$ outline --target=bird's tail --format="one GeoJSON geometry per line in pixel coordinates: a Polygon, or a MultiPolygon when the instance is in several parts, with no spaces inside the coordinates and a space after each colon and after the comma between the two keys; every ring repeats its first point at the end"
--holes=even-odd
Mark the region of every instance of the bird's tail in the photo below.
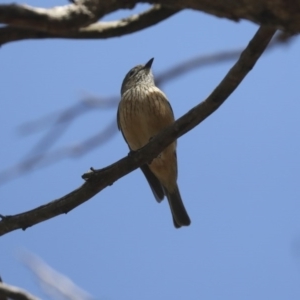
{"type": "Polygon", "coordinates": [[[175,189],[171,192],[164,188],[165,193],[167,197],[169,203],[173,218],[174,225],[176,228],[180,228],[182,226],[189,226],[191,222],[182,200],[180,194],[177,184],[176,185],[175,189]]]}

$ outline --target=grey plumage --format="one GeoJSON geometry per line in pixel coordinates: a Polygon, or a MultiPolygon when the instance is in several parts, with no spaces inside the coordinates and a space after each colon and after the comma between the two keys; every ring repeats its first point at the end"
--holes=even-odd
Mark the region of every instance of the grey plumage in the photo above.
{"type": "MultiPolygon", "coordinates": [[[[121,87],[121,100],[119,104],[117,117],[118,127],[121,131],[126,142],[131,150],[135,151],[147,144],[149,140],[165,128],[174,122],[174,117],[172,109],[164,93],[155,86],[154,79],[151,69],[153,58],[144,65],[139,65],[133,68],[126,74],[121,87]]],[[[161,152],[161,154],[150,163],[143,166],[141,168],[151,188],[156,200],[159,202],[166,196],[169,203],[173,218],[174,226],[177,228],[190,225],[190,220],[183,203],[180,194],[177,184],[177,168],[176,141],[161,152]]]]}

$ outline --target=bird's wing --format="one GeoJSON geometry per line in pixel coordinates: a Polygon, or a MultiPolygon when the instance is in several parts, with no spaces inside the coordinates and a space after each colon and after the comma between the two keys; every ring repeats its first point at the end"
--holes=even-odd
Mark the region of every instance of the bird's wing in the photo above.
{"type": "MultiPolygon", "coordinates": [[[[118,105],[117,114],[117,125],[119,130],[121,130],[120,122],[119,111],[120,104],[118,105]]],[[[124,136],[124,134],[123,136],[125,140],[126,141],[125,137],[124,136]]],[[[123,132],[121,133],[123,134],[123,132]]]]}
{"type": "Polygon", "coordinates": [[[161,202],[163,199],[165,195],[162,185],[160,182],[150,169],[148,165],[146,164],[140,167],[140,168],[144,174],[149,184],[154,196],[157,201],[157,202],[161,202]]]}
{"type": "MultiPolygon", "coordinates": [[[[160,203],[163,199],[165,195],[163,188],[160,182],[157,178],[149,168],[147,164],[144,165],[140,167],[140,168],[145,176],[156,200],[160,203]]],[[[120,123],[119,110],[119,106],[117,112],[117,122],[118,128],[121,132],[123,136],[123,137],[129,148],[131,150],[123,132],[120,123]]]]}

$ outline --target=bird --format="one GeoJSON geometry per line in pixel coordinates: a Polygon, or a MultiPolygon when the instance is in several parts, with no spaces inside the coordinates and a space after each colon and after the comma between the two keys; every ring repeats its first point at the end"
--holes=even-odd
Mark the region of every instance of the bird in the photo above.
{"type": "MultiPolygon", "coordinates": [[[[136,151],[144,146],[156,135],[175,121],[172,108],[166,96],[155,84],[151,68],[154,58],[152,58],[144,65],[138,65],[132,68],[126,75],[122,83],[121,90],[121,98],[117,112],[117,120],[118,128],[122,134],[131,151],[136,151]]],[[[182,200],[177,183],[177,161],[176,148],[177,142],[175,141],[166,148],[155,158],[149,163],[145,164],[140,167],[149,184],[155,198],[160,203],[165,195],[168,200],[175,228],[179,228],[183,226],[189,226],[191,222],[182,200]]]]}

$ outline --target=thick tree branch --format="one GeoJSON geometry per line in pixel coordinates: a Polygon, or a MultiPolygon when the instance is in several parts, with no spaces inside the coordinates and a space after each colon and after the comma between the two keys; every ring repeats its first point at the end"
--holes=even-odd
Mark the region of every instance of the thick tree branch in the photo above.
{"type": "Polygon", "coordinates": [[[85,178],[88,179],[82,186],[61,198],[27,212],[3,218],[0,224],[0,236],[17,229],[25,229],[33,225],[70,211],[94,196],[102,190],[116,181],[157,156],[166,147],[175,140],[195,127],[221,106],[221,105],[238,86],[253,67],[258,59],[266,48],[276,30],[269,27],[261,27],[245,49],[236,63],[221,82],[206,100],[196,106],[183,116],[177,120],[174,124],[166,129],[155,137],[146,146],[132,154],[105,168],[94,172],[85,174],[85,178]]]}
{"type": "MultiPolygon", "coordinates": [[[[49,152],[49,150],[58,139],[77,117],[89,111],[96,109],[116,109],[119,102],[119,96],[105,97],[86,96],[86,98],[72,106],[62,111],[50,114],[38,120],[25,123],[20,126],[19,130],[22,135],[29,134],[39,130],[43,130],[46,127],[50,127],[48,131],[19,163],[5,170],[0,170],[0,185],[34,170],[38,168],[45,167],[51,164],[56,163],[62,159],[77,157],[86,154],[96,147],[108,141],[117,131],[115,120],[95,134],[75,144],[68,145],[49,152]]],[[[171,80],[186,73],[198,68],[219,63],[226,61],[237,60],[243,49],[235,49],[237,50],[225,51],[208,55],[203,55],[183,61],[155,76],[155,81],[157,86],[161,86],[171,80]]],[[[270,50],[279,45],[286,45],[293,40],[292,36],[282,32],[275,36],[269,44],[266,50],[270,50]]]]}
{"type": "Polygon", "coordinates": [[[215,1],[207,0],[156,0],[151,2],[157,3],[179,9],[185,9],[187,8],[200,11],[223,18],[227,18],[236,21],[243,19],[249,20],[261,25],[270,25],[282,30],[293,32],[300,32],[300,0],[243,0],[235,1],[213,0],[215,1]]]}
{"type": "Polygon", "coordinates": [[[17,287],[13,286],[0,282],[0,294],[1,296],[5,296],[10,299],[17,300],[38,300],[40,299],[36,297],[21,289],[17,287]]]}
{"type": "Polygon", "coordinates": [[[49,33],[54,34],[69,32],[94,23],[104,16],[119,9],[129,8],[133,8],[137,2],[133,0],[122,1],[112,0],[101,1],[97,0],[78,0],[68,5],[60,6],[47,9],[18,4],[0,4],[0,23],[1,23],[15,27],[20,27],[49,33]]]}
{"type": "Polygon", "coordinates": [[[0,45],[13,41],[28,39],[57,38],[90,39],[109,38],[131,33],[151,26],[165,19],[180,10],[189,9],[205,12],[212,15],[237,21],[244,19],[249,20],[258,24],[272,26],[276,28],[294,33],[300,32],[300,0],[245,0],[241,1],[207,0],[150,0],[146,1],[130,0],[108,0],[104,1],[92,0],[76,0],[74,4],[46,9],[14,4],[0,5],[0,23],[7,25],[12,25],[0,29],[0,45]],[[105,22],[95,23],[100,18],[116,10],[126,8],[132,8],[138,3],[146,3],[155,4],[153,10],[139,16],[134,16],[127,19],[111,22],[105,22]]]}
{"type": "MultiPolygon", "coordinates": [[[[2,294],[0,290],[0,300],[8,300],[8,298],[4,292],[2,294]]],[[[0,279],[0,283],[2,283],[3,282],[1,276],[0,279]]]]}
{"type": "Polygon", "coordinates": [[[139,31],[154,25],[168,18],[179,11],[164,7],[158,4],[143,13],[130,16],[130,17],[115,21],[94,23],[89,26],[71,30],[65,28],[64,31],[51,32],[47,32],[44,30],[29,29],[10,26],[0,28],[0,45],[10,42],[27,39],[63,38],[70,39],[103,39],[120,36],[139,31]]]}
{"type": "Polygon", "coordinates": [[[13,4],[0,4],[0,23],[11,25],[17,27],[32,29],[38,28],[40,32],[44,31],[53,34],[61,32],[70,31],[96,22],[102,15],[97,0],[83,0],[78,3],[46,9],[33,7],[25,5],[13,4]]]}

